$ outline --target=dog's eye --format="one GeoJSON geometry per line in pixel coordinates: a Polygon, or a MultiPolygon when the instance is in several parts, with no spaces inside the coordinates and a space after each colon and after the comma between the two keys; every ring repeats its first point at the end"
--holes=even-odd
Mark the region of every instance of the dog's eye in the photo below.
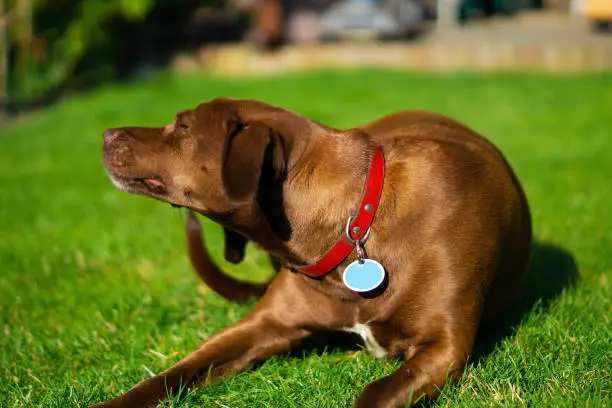
{"type": "Polygon", "coordinates": [[[177,126],[179,128],[185,129],[189,129],[189,125],[185,123],[178,123],[177,126]]]}

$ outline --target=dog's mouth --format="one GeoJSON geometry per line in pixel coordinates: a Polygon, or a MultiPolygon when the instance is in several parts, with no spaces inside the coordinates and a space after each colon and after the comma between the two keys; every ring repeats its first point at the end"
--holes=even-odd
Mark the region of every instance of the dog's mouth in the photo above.
{"type": "Polygon", "coordinates": [[[166,179],[156,171],[141,169],[136,164],[136,159],[133,149],[129,146],[121,145],[112,149],[106,145],[103,150],[103,164],[107,174],[114,185],[119,189],[127,193],[148,196],[162,201],[169,202],[174,191],[170,186],[166,179]]]}
{"type": "Polygon", "coordinates": [[[129,182],[136,185],[157,195],[168,195],[168,190],[166,186],[160,179],[156,178],[134,178],[129,182]]]}
{"type": "Polygon", "coordinates": [[[109,175],[114,185],[120,189],[130,193],[150,195],[160,198],[166,197],[169,192],[168,188],[159,176],[135,177],[128,177],[109,172],[109,175]]]}

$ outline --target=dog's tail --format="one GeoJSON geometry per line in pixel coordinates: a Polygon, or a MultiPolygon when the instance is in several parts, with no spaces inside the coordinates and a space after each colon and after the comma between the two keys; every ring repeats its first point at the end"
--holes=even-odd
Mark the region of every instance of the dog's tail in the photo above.
{"type": "Polygon", "coordinates": [[[247,300],[251,297],[262,297],[266,290],[269,284],[252,284],[238,281],[227,275],[213,262],[208,253],[204,244],[203,233],[201,225],[195,214],[189,209],[185,229],[186,238],[188,253],[191,264],[197,274],[208,287],[223,297],[231,301],[242,302],[247,300]]]}

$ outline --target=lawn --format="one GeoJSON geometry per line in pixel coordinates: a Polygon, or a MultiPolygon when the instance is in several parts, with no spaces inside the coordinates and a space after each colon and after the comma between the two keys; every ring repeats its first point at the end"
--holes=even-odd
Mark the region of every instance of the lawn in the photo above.
{"type": "MultiPolygon", "coordinates": [[[[166,73],[140,82],[106,86],[89,94],[69,98],[44,111],[26,115],[0,127],[0,407],[81,407],[122,393],[138,381],[169,366],[217,330],[238,320],[253,304],[237,305],[223,300],[198,281],[187,262],[182,231],[185,213],[153,200],[120,192],[109,182],[101,164],[101,133],[105,128],[126,125],[164,125],[172,120],[174,112],[218,96],[251,97],[287,107],[333,127],[346,127],[366,122],[392,111],[413,108],[439,111],[462,121],[493,140],[506,155],[524,185],[533,213],[535,239],[532,271],[522,298],[504,319],[482,335],[461,386],[446,388],[434,407],[479,407],[492,406],[604,407],[612,405],[612,299],[612,75],[550,76],[507,74],[486,75],[466,74],[443,75],[373,71],[322,72],[233,81],[199,75],[177,77],[166,73]]],[[[308,347],[291,354],[274,358],[255,369],[166,405],[178,407],[348,407],[366,384],[396,369],[398,362],[377,361],[360,349],[308,347]]],[[[221,262],[221,228],[209,222],[205,224],[209,249],[230,273],[252,280],[263,280],[271,273],[265,257],[250,246],[246,262],[236,267],[221,262]]]]}

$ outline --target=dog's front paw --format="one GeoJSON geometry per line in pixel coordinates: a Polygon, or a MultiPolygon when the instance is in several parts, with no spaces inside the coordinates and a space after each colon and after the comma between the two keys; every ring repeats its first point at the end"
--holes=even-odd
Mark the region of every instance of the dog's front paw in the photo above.
{"type": "Polygon", "coordinates": [[[110,400],[102,402],[97,403],[90,406],[87,408],[125,408],[124,404],[117,403],[116,399],[112,399],[114,400],[110,400]]]}

